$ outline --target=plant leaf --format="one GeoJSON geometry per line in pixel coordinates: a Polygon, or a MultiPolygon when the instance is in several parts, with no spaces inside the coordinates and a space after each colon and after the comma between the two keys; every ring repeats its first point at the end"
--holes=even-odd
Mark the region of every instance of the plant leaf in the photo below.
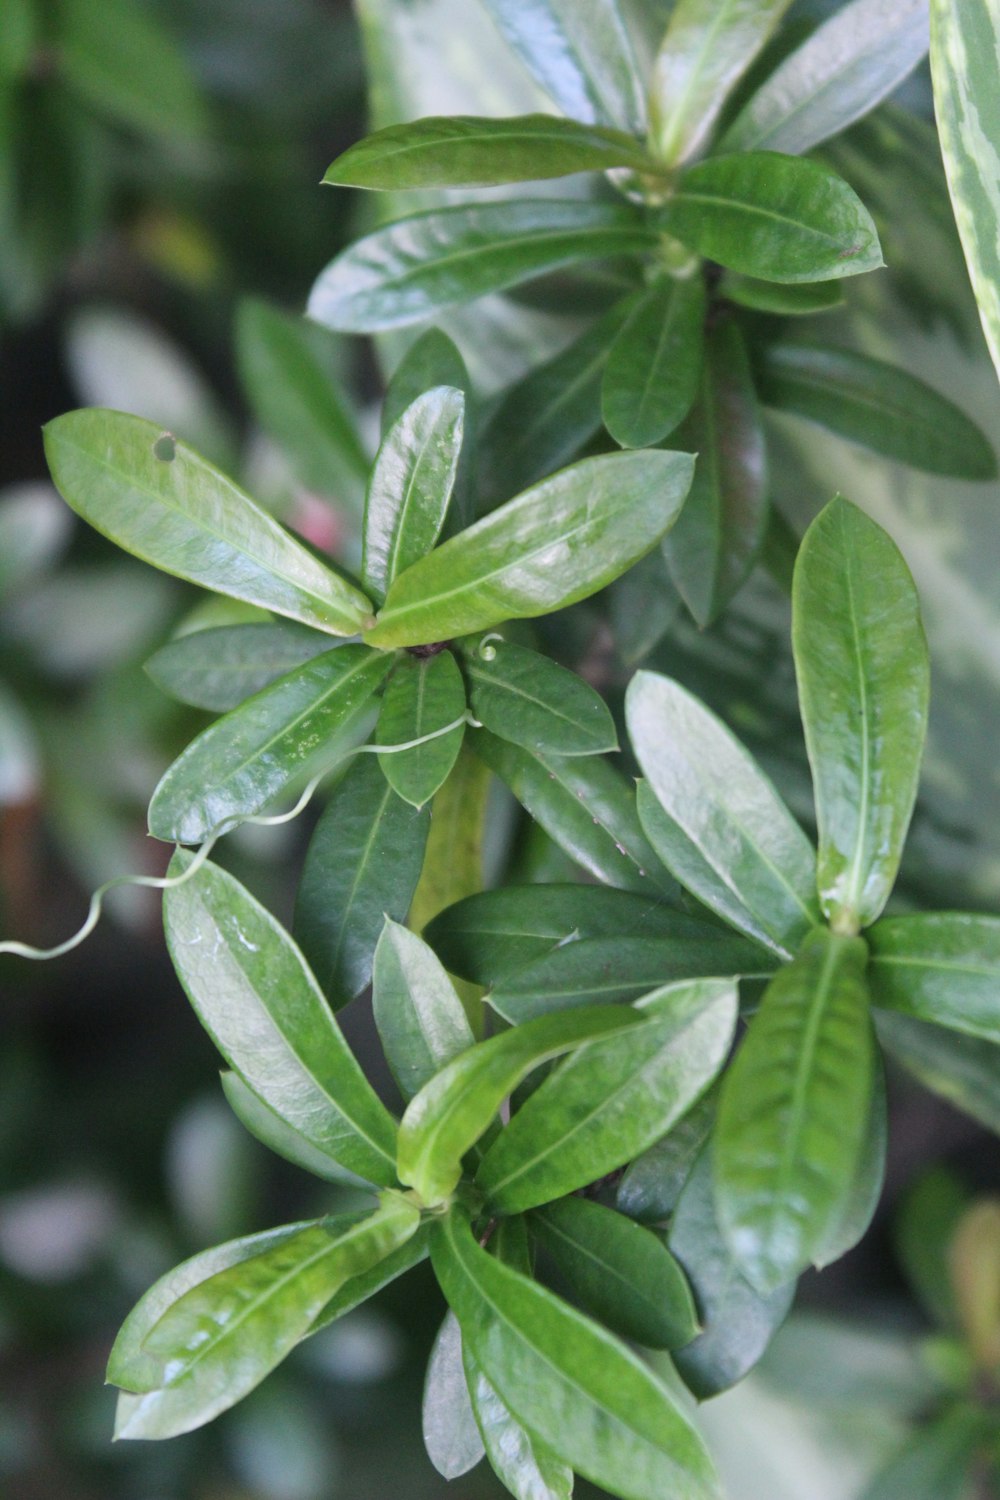
{"type": "Polygon", "coordinates": [[[1000,1136],[1000,1047],[986,1040],[884,1009],[876,1015],[877,1034],[886,1051],[929,1089],[1000,1136]]]}
{"type": "Polygon", "coordinates": [[[761,349],[754,370],[762,400],[768,405],[795,413],[874,451],[920,470],[972,480],[987,480],[997,476],[997,461],[992,447],[980,428],[950,401],[903,369],[849,350],[774,343],[761,349]]]}
{"type": "Polygon", "coordinates": [[[690,410],[698,391],[706,304],[704,284],[698,269],[686,278],[665,276],[657,281],[642,295],[611,347],[603,377],[601,400],[603,420],[612,438],[624,448],[650,447],[674,431],[690,410]]]}
{"type": "Polygon", "coordinates": [[[373,976],[374,988],[374,1015],[383,1049],[404,1099],[408,1101],[452,1059],[474,1045],[475,1039],[456,991],[432,949],[420,937],[388,918],[375,951],[373,976]]]}
{"type": "Polygon", "coordinates": [[[383,439],[412,404],[433,387],[452,387],[465,395],[465,417],[469,417],[471,404],[471,382],[462,354],[448,335],[438,328],[430,328],[414,340],[394,370],[383,398],[381,422],[381,431],[383,439]]]}
{"type": "Polygon", "coordinates": [[[991,1437],[991,1418],[975,1406],[960,1404],[945,1409],[911,1435],[903,1450],[879,1472],[864,1494],[863,1500],[966,1500],[975,1471],[976,1458],[991,1437]]]}
{"type": "Polygon", "coordinates": [[[296,904],[294,930],[323,990],[336,1009],[347,1003],[363,990],[371,980],[373,956],[387,914],[399,922],[405,919],[419,878],[430,821],[429,809],[415,810],[395,794],[372,757],[360,757],[334,789],[309,843],[296,904]]]}
{"type": "Polygon", "coordinates": [[[237,1118],[249,1133],[269,1150],[315,1176],[342,1185],[358,1186],[363,1181],[323,1151],[314,1146],[310,1140],[280,1116],[254,1092],[238,1073],[223,1070],[220,1079],[226,1099],[237,1118]]]}
{"type": "Polygon", "coordinates": [[[527,1277],[493,1259],[475,1243],[466,1214],[455,1210],[435,1227],[432,1249],[433,1266],[475,1359],[513,1416],[560,1458],[588,1478],[630,1500],[707,1500],[720,1494],[708,1455],[699,1437],[676,1406],[666,1386],[620,1342],[527,1277]]]}
{"type": "Polygon", "coordinates": [[[535,752],[574,756],[614,751],[619,748],[613,719],[602,697],[579,676],[534,651],[502,640],[479,643],[463,653],[463,670],[469,685],[469,705],[482,726],[496,735],[535,752]]]}
{"type": "Polygon", "coordinates": [[[864,1150],[874,1084],[875,1049],[864,975],[867,953],[864,941],[817,928],[807,938],[796,959],[771,981],[745,1040],[722,1085],[717,1128],[713,1136],[718,1216],[731,1250],[746,1277],[762,1293],[773,1291],[822,1256],[823,1247],[843,1218],[864,1150]]]}
{"type": "Polygon", "coordinates": [[[372,719],[372,696],[392,666],[391,658],[360,645],[350,644],[332,649],[294,669],[201,733],[164,774],[154,792],[149,809],[149,831],[155,838],[182,843],[199,843],[228,821],[256,814],[291,785],[317,770],[328,769],[366,733],[372,719]]]}
{"type": "MultiPolygon", "coordinates": [[[[260,1099],[318,1150],[369,1181],[388,1187],[395,1183],[395,1123],[375,1095],[351,1053],[298,948],[267,911],[234,878],[208,862],[193,877],[164,893],[164,928],[174,967],[201,1022],[226,1060],[260,1099]]],[[[180,850],[171,862],[170,874],[185,872],[194,856],[180,850]]]]}
{"type": "Polygon", "coordinates": [[[318,561],[228,478],[167,432],[140,418],[99,409],[72,411],[45,425],[45,452],[55,484],[71,508],[117,545],[166,572],[334,635],[356,634],[372,613],[369,599],[318,561]]]}
{"type": "Polygon", "coordinates": [[[616,1195],[616,1205],[620,1211],[642,1223],[654,1225],[665,1223],[677,1209],[679,1198],[709,1137],[714,1123],[717,1103],[717,1087],[712,1087],[672,1129],[631,1164],[620,1181],[616,1195]]]}
{"type": "MultiPolygon", "coordinates": [[[[466,694],[462,676],[452,652],[446,651],[421,659],[407,656],[397,663],[384,694],[376,732],[378,745],[403,745],[441,730],[462,717],[466,709],[466,694]]],[[[393,790],[412,806],[420,808],[438,791],[449,775],[460,752],[465,732],[464,722],[445,734],[404,751],[379,754],[379,766],[393,790]]]]}
{"type": "Polygon", "coordinates": [[[557,1459],[534,1434],[516,1420],[486,1377],[467,1345],[463,1343],[463,1356],[467,1383],[474,1413],[489,1461],[498,1477],[516,1500],[572,1500],[574,1476],[571,1468],[557,1459]]]}
{"type": "Polygon", "coordinates": [[[869,979],[874,1004],[1000,1044],[1000,919],[980,914],[945,913],[914,914],[881,919],[869,933],[871,956],[869,979]]]}
{"type": "Polygon", "coordinates": [[[885,1177],[888,1134],[887,1102],[884,1067],[880,1051],[876,1050],[871,1105],[863,1139],[863,1146],[854,1181],[847,1196],[843,1213],[816,1254],[816,1262],[821,1267],[834,1263],[859,1243],[870,1226],[879,1202],[885,1177]]]}
{"type": "Polygon", "coordinates": [[[928,711],[929,665],[916,590],[907,566],[890,537],[856,507],[837,496],[809,527],[798,553],[793,584],[793,646],[800,702],[814,787],[819,833],[818,882],[821,907],[830,921],[867,926],[878,917],[893,886],[916,795],[928,711]]]}
{"type": "Polygon", "coordinates": [[[515,285],[582,260],[639,254],[654,248],[658,237],[633,208],[585,201],[528,199],[434,209],[376,230],[341,253],[320,275],[309,297],[308,314],[330,328],[353,333],[374,332],[420,321],[450,307],[515,285]]]}
{"type": "Polygon", "coordinates": [[[377,1293],[384,1287],[423,1261],[429,1255],[429,1222],[423,1221],[415,1233],[403,1244],[365,1272],[353,1275],[331,1298],[313,1323],[310,1333],[315,1333],[342,1317],[377,1293]]]}
{"type": "Polygon", "coordinates": [[[639,815],[655,849],[680,882],[725,920],[787,958],[819,917],[815,897],[815,859],[810,843],[751,756],[714,714],[681,686],[667,678],[645,671],[635,674],[626,696],[626,719],[634,752],[648,780],[639,786],[639,815]]]}
{"type": "Polygon", "coordinates": [[[446,1479],[454,1479],[474,1468],[484,1456],[485,1449],[474,1414],[463,1363],[463,1339],[455,1314],[449,1310],[442,1323],[431,1350],[424,1384],[422,1408],[422,1430],[425,1448],[433,1466],[446,1479]]]}
{"type": "Polygon", "coordinates": [[[410,927],[419,932],[442,909],[483,887],[483,841],[491,777],[485,766],[463,746],[452,772],[434,800],[430,830],[423,868],[410,915],[410,927]]]}
{"type": "MultiPolygon", "coordinates": [[[[691,980],[664,987],[631,1009],[646,1022],[630,1033],[591,1044],[569,1059],[533,1093],[485,1155],[475,1179],[493,1207],[504,1213],[520,1212],[576,1190],[623,1166],[665,1134],[708,1087],[725,1062],[735,1027],[737,1011],[736,987],[732,980],[691,980]]],[[[562,1019],[585,1013],[561,1012],[562,1019]]]]}
{"type": "Polygon", "coordinates": [[[807,152],[864,116],[897,88],[924,56],[929,45],[928,16],[926,0],[851,0],[821,25],[772,72],[727,129],[719,145],[720,152],[767,150],[794,154],[807,152]]]}
{"type": "Polygon", "coordinates": [[[304,663],[329,650],[329,637],[289,622],[261,622],[196,630],[170,641],[145,662],[144,669],[159,688],[182,703],[215,712],[227,712],[304,663]]]}
{"type": "Polygon", "coordinates": [[[732,270],[763,279],[784,283],[823,281],[861,274],[884,265],[876,228],[867,210],[847,183],[816,161],[766,151],[714,157],[686,171],[660,216],[661,226],[690,248],[732,270]]]}
{"type": "Polygon", "coordinates": [[[597,592],[650,550],[674,522],[690,486],[694,463],[690,455],[653,450],[585,459],[529,489],[442,546],[395,579],[368,640],[381,647],[417,645],[491,628],[513,618],[530,618],[563,608],[597,592]]]}
{"type": "Polygon", "coordinates": [[[828,311],[844,305],[844,293],[842,283],[836,281],[783,284],[758,280],[728,271],[719,284],[719,296],[740,306],[780,316],[802,316],[828,311]]]}

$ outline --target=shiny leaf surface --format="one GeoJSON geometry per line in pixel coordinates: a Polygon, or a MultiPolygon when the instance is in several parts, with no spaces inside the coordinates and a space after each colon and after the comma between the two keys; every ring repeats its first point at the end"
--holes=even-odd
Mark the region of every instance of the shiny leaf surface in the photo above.
{"type": "Polygon", "coordinates": [[[466,693],[461,674],[451,651],[443,651],[434,656],[421,659],[408,656],[398,662],[385,691],[376,730],[377,744],[386,746],[406,744],[432,733],[438,737],[398,752],[379,754],[379,765],[390,786],[407,802],[420,809],[439,789],[449,776],[461,748],[466,727],[461,723],[445,734],[436,733],[462,717],[466,710],[466,693]]]}
{"type": "Polygon", "coordinates": [[[466,1376],[476,1420],[490,1464],[501,1481],[516,1500],[572,1500],[574,1477],[571,1467],[556,1458],[534,1434],[517,1421],[488,1380],[467,1346],[462,1346],[466,1376]]]}
{"type": "Polygon", "coordinates": [[[966,913],[922,913],[881,919],[868,935],[871,954],[869,981],[874,1003],[916,1018],[1000,1043],[1000,918],[966,913]]]}
{"type": "Polygon", "coordinates": [[[614,723],[603,698],[579,676],[536,652],[506,641],[488,641],[463,654],[463,670],[469,686],[469,701],[474,717],[491,733],[535,752],[575,756],[615,751],[619,748],[614,723]]]}
{"type": "Polygon", "coordinates": [[[224,1070],[220,1076],[223,1093],[234,1114],[250,1135],[277,1155],[315,1176],[342,1185],[358,1186],[363,1180],[318,1149],[304,1136],[283,1119],[251,1089],[237,1073],[224,1070]]]}
{"type": "Polygon", "coordinates": [[[453,1058],[474,1045],[475,1039],[455,990],[435,953],[421,938],[388,918],[373,959],[373,1004],[375,1021],[386,1057],[404,1099],[409,1100],[453,1058]]]}
{"type": "Polygon", "coordinates": [[[329,650],[329,637],[291,623],[266,622],[209,628],[179,636],[158,650],[143,666],[157,686],[182,703],[215,712],[227,712],[305,662],[329,650]]]}
{"type": "Polygon", "coordinates": [[[616,1205],[620,1211],[642,1223],[657,1225],[665,1223],[676,1210],[681,1193],[710,1134],[715,1118],[718,1088],[713,1087],[672,1129],[631,1164],[620,1181],[616,1195],[616,1205]]]}
{"type": "Polygon", "coordinates": [[[665,277],[655,282],[637,303],[610,350],[603,378],[601,402],[604,422],[612,438],[624,448],[649,448],[675,430],[690,410],[698,390],[706,303],[704,283],[697,269],[687,278],[665,277]]]}

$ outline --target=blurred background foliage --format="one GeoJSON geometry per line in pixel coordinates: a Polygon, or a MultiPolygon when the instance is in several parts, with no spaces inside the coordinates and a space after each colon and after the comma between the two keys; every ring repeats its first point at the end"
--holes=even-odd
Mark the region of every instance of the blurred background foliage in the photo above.
{"type": "MultiPolygon", "coordinates": [[[[42,944],[71,931],[94,884],[127,870],[161,871],[167,851],[144,838],[144,806],[160,772],[203,719],[159,693],[141,664],[171,633],[244,617],[132,562],[77,524],[45,480],[39,426],[71,405],[104,404],[151,417],[193,443],[313,542],[351,563],[382,380],[404,349],[396,338],[368,350],[300,320],[309,285],[323,265],[369,218],[407,206],[316,186],[326,164],[365,128],[425,113],[515,113],[539,106],[538,91],[472,0],[241,0],[2,0],[0,81],[0,931],[42,944]]],[[[11,1500],[301,1500],[494,1496],[499,1488],[482,1469],[445,1488],[422,1454],[418,1382],[441,1310],[428,1276],[413,1276],[307,1344],[262,1390],[211,1428],[164,1445],[109,1445],[114,1396],[101,1385],[108,1347],[125,1311],[159,1271],[204,1245],[275,1221],[328,1211],[333,1193],[278,1162],[242,1132],[220,1097],[211,1047],[191,1019],[162,949],[156,899],[130,891],[86,947],[50,967],[0,961],[0,1487],[11,1500]]],[[[804,1281],[796,1313],[750,1380],[703,1410],[733,1500],[857,1500],[882,1469],[878,1500],[915,1496],[913,1461],[946,1500],[958,1435],[947,1428],[948,1392],[965,1381],[949,1236],[967,1199],[1000,1188],[996,1141],[975,1122],[1000,1130],[1000,1076],[975,1042],[952,1038],[948,1057],[916,1022],[895,1044],[928,1073],[947,1073],[956,1110],[894,1073],[888,1185],[872,1234],[844,1263],[804,1281]]],[[[1000,888],[1000,597],[1000,487],[941,480],[894,465],[792,418],[768,415],[775,505],[797,533],[836,488],[863,504],[898,540],[919,582],[935,670],[930,751],[902,889],[904,902],[995,909],[1000,888]]],[[[877,217],[890,271],[848,284],[846,304],[825,319],[822,337],[896,362],[940,388],[995,432],[998,404],[939,170],[926,75],[920,71],[896,99],[827,149],[877,217]]],[[[640,661],[686,681],[749,741],[808,824],[811,814],[788,642],[787,554],[777,537],[767,560],[718,624],[701,633],[684,617],[656,558],[601,597],[544,623],[545,645],[605,689],[614,707],[640,661]]],[[[447,318],[487,416],[495,394],[568,345],[612,293],[593,272],[486,299],[447,318]]],[[[284,917],[304,836],[297,826],[233,835],[226,859],[284,917]]],[[[513,829],[511,805],[498,798],[491,841],[523,879],[565,878],[564,859],[538,830],[513,829]]],[[[655,41],[670,0],[629,0],[640,46],[655,41]]],[[[363,1014],[347,1013],[348,1035],[377,1069],[363,1014]]],[[[802,31],[830,6],[799,0],[790,21],[802,31]]]]}

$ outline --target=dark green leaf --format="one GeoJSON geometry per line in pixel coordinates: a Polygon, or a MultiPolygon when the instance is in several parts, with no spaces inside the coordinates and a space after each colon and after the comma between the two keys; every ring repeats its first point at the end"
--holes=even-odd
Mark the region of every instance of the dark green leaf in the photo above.
{"type": "MultiPolygon", "coordinates": [[[[494,1207],[504,1213],[522,1211],[572,1192],[620,1168],[664,1135],[707,1088],[726,1060],[736,1022],[737,1004],[734,982],[716,979],[688,981],[668,986],[631,1009],[645,1023],[628,1034],[593,1043],[569,1059],[533,1093],[485,1155],[476,1180],[494,1207]]],[[[546,1021],[587,1013],[570,1011],[546,1021]]]]}
{"type": "Polygon", "coordinates": [[[723,277],[719,287],[720,296],[740,306],[766,313],[782,316],[808,315],[828,311],[843,305],[844,297],[842,284],[838,281],[785,284],[763,281],[730,272],[723,277]]]}
{"type": "Polygon", "coordinates": [[[434,953],[421,938],[388,918],[375,952],[373,971],[375,1021],[385,1054],[404,1099],[409,1100],[447,1063],[476,1042],[455,989],[434,953]]]}
{"type": "Polygon", "coordinates": [[[717,1104],[717,1088],[713,1088],[660,1140],[656,1142],[629,1166],[618,1187],[615,1202],[620,1211],[641,1222],[651,1224],[664,1224],[674,1212],[681,1194],[714,1124],[717,1104]]]}
{"type": "Polygon", "coordinates": [[[336,786],[309,843],[296,904],[295,933],[324,991],[336,1009],[360,993],[371,980],[373,955],[387,915],[398,921],[405,920],[420,873],[430,820],[429,809],[415,810],[394,793],[373,757],[361,756],[336,786]]]}
{"type": "Polygon", "coordinates": [[[720,1494],[707,1452],[665,1386],[620,1342],[531,1280],[493,1259],[474,1242],[467,1217],[455,1210],[435,1228],[432,1250],[433,1265],[474,1357],[508,1409],[557,1456],[595,1482],[630,1500],[706,1500],[720,1494]]]}
{"type": "Polygon", "coordinates": [[[819,916],[815,898],[815,858],[808,840],[754,760],[717,717],[676,682],[647,671],[635,675],[626,698],[626,717],[633,749],[648,781],[639,783],[638,813],[652,845],[683,886],[729,922],[787,958],[819,916]]]}
{"type": "Polygon", "coordinates": [[[313,1175],[335,1183],[357,1185],[359,1178],[319,1149],[299,1130],[292,1126],[259,1097],[237,1073],[225,1070],[221,1075],[221,1084],[228,1103],[239,1121],[252,1136],[271,1151],[313,1175]]]}
{"type": "Polygon", "coordinates": [[[847,183],[816,161],[766,151],[712,158],[686,171],[661,215],[662,226],[690,248],[732,270],[771,281],[793,283],[837,279],[879,269],[883,263],[877,232],[868,211],[847,183]]]}
{"type": "Polygon", "coordinates": [[[818,1250],[816,1260],[822,1266],[834,1263],[858,1244],[869,1228],[879,1203],[885,1178],[888,1135],[887,1102],[884,1066],[880,1052],[876,1050],[872,1096],[869,1115],[854,1181],[846,1198],[842,1215],[818,1250]]]}
{"type": "Polygon", "coordinates": [[[881,1011],[876,1018],[878,1036],[887,1052],[925,1086],[1000,1136],[1000,1047],[990,1042],[893,1012],[881,1011]]]}
{"type": "MultiPolygon", "coordinates": [[[[318,1150],[367,1180],[389,1187],[395,1182],[395,1123],[375,1095],[349,1049],[298,948],[275,920],[233,877],[208,862],[183,884],[165,891],[164,928],[174,967],[203,1025],[226,1060],[260,1099],[318,1150]]],[[[194,857],[181,850],[171,862],[171,874],[183,873],[194,857]]]]}
{"type": "Polygon", "coordinates": [[[174,639],[155,653],[144,665],[151,679],[165,692],[181,702],[214,712],[227,712],[300,665],[329,650],[329,637],[291,623],[263,622],[197,630],[174,639]]]}
{"type": "Polygon", "coordinates": [[[406,744],[432,733],[438,736],[425,744],[392,753],[379,754],[379,763],[389,784],[406,801],[420,809],[438,790],[450,774],[461,748],[466,725],[459,723],[447,734],[436,733],[462,717],[466,710],[465,685],[452,652],[444,651],[423,659],[408,656],[398,662],[384,694],[376,732],[377,743],[382,746],[406,744]]]}
{"type": "Polygon", "coordinates": [[[883,919],[870,932],[871,963],[869,980],[874,1003],[919,1019],[969,1033],[1000,1044],[1000,918],[966,913],[923,913],[883,919]]]}
{"type": "Polygon", "coordinates": [[[474,716],[492,733],[537,753],[577,756],[618,750],[618,741],[612,717],[602,698],[582,678],[536,652],[509,642],[486,639],[464,653],[463,666],[470,690],[469,701],[474,716]]]}
{"type": "Polygon", "coordinates": [[[415,339],[394,370],[383,400],[381,428],[383,438],[415,401],[433,387],[446,386],[460,391],[466,396],[466,418],[469,413],[471,385],[465,362],[460,351],[448,336],[438,328],[431,328],[415,339]]]}
{"type": "Polygon", "coordinates": [[[763,546],[768,521],[770,485],[766,441],[743,336],[735,322],[722,321],[707,333],[697,404],[675,441],[698,455],[692,487],[679,520],[663,544],[673,580],[699,626],[703,628],[717,618],[747,578],[763,546]]]}
{"type": "Polygon", "coordinates": [[[796,958],[771,981],[745,1040],[723,1083],[713,1144],[719,1219],[733,1255],[748,1279],[760,1292],[769,1293],[823,1258],[823,1250],[847,1213],[865,1148],[874,1088],[875,1051],[864,972],[868,953],[862,940],[814,928],[796,958]]]}
{"type": "Polygon", "coordinates": [[[653,446],[676,428],[690,410],[698,391],[706,300],[699,266],[688,277],[664,277],[654,283],[637,303],[610,350],[603,378],[601,402],[604,423],[614,440],[627,449],[653,446]]]}
{"type": "Polygon", "coordinates": [[[630,670],[641,663],[665,637],[680,613],[682,604],[670,577],[662,549],[656,549],[611,585],[608,593],[609,615],[616,651],[624,666],[630,670]]]}
{"type": "Polygon", "coordinates": [[[970,1495],[976,1457],[993,1436],[991,1417],[972,1406],[958,1405],[945,1410],[911,1436],[902,1451],[882,1470],[864,1493],[863,1500],[965,1500],[970,1495]]]}
{"type": "Polygon", "coordinates": [[[582,260],[638,254],[655,248],[657,237],[632,208],[586,201],[530,199],[432,210],[381,228],[354,244],[327,267],[314,286],[309,301],[309,314],[328,327],[347,332],[374,332],[422,320],[447,307],[499,291],[582,260]]]}
{"type": "Polygon", "coordinates": [[[818,888],[823,911],[833,923],[867,926],[878,917],[893,886],[916,795],[928,711],[929,666],[916,589],[906,564],[889,535],[854,506],[837,496],[812,523],[799,550],[793,585],[793,644],[800,702],[814,787],[819,833],[818,888]]]}
{"type": "Polygon", "coordinates": [[[68,504],[88,522],[121,547],[166,572],[336,635],[353,636],[371,616],[371,604],[363,594],[325,567],[229,479],[170,434],[141,418],[95,409],[66,413],[45,426],[45,450],[53,479],[68,504]]]}
{"type": "Polygon", "coordinates": [[[510,619],[540,616],[588,597],[622,573],[652,547],[673,524],[690,486],[694,463],[690,455],[652,450],[585,459],[522,493],[406,570],[393,582],[376,624],[365,638],[381,647],[419,645],[491,628],[510,619]]]}
{"type": "Polygon", "coordinates": [[[992,446],[979,428],[950,401],[903,369],[849,350],[773,343],[763,349],[754,369],[762,399],[770,406],[796,413],[870,449],[915,468],[974,481],[995,478],[998,464],[992,446]]]}
{"type": "Polygon", "coordinates": [[[295,782],[332,765],[365,734],[373,715],[372,696],[392,666],[391,657],[351,643],[324,653],[289,673],[216,722],[196,738],[161,778],[149,806],[149,829],[154,838],[196,844],[227,823],[257,813],[295,782]]]}
{"type": "Polygon", "coordinates": [[[933,1167],[921,1175],[906,1191],[898,1208],[895,1221],[895,1248],[906,1277],[930,1317],[945,1329],[954,1330],[958,1322],[949,1261],[949,1250],[953,1234],[970,1203],[970,1188],[944,1167],[933,1167]]]}
{"type": "Polygon", "coordinates": [[[463,1344],[461,1330],[453,1312],[448,1311],[433,1344],[425,1377],[422,1408],[422,1429],[425,1448],[434,1468],[446,1479],[459,1478],[482,1460],[485,1450],[473,1411],[463,1363],[463,1344]]]}

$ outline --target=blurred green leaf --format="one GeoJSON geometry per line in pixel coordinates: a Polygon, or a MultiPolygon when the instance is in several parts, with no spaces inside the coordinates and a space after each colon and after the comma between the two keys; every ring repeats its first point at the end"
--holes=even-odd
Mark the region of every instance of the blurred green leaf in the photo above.
{"type": "Polygon", "coordinates": [[[555,1458],[537,1437],[517,1421],[488,1380],[466,1344],[462,1346],[465,1371],[475,1417],[489,1461],[498,1477],[516,1500],[571,1500],[574,1480],[573,1470],[555,1458]]]}
{"type": "Polygon", "coordinates": [[[19,589],[33,582],[57,560],[70,540],[72,524],[65,507],[46,483],[8,486],[0,494],[0,601],[4,601],[19,589]]]}
{"type": "Polygon", "coordinates": [[[928,1315],[944,1329],[954,1330],[958,1324],[947,1253],[954,1231],[970,1200],[969,1188],[947,1168],[938,1166],[923,1172],[904,1194],[897,1210],[894,1227],[895,1248],[904,1273],[928,1315]]]}
{"type": "MultiPolygon", "coordinates": [[[[379,745],[405,744],[453,725],[466,711],[465,685],[453,654],[447,650],[426,658],[404,657],[396,665],[384,694],[375,736],[379,745]]],[[[449,732],[411,749],[379,755],[379,764],[390,786],[406,801],[419,809],[440,789],[450,773],[463,744],[465,725],[460,723],[449,732]]]]}
{"type": "Polygon", "coordinates": [[[603,377],[601,401],[604,422],[613,439],[625,448],[651,447],[672,432],[689,412],[698,390],[706,302],[704,284],[697,268],[687,278],[661,277],[637,302],[611,347],[603,377]]]}
{"type": "Polygon", "coordinates": [[[994,1132],[1000,1135],[1000,1047],[988,1041],[900,1014],[883,1010],[876,1015],[878,1036],[887,1052],[926,1087],[994,1132]]]}
{"type": "Polygon", "coordinates": [[[329,651],[329,636],[289,622],[260,622],[196,630],[180,636],[159,649],[143,664],[147,673],[161,690],[182,703],[214,712],[227,712],[306,662],[329,651]]]}
{"type": "Polygon", "coordinates": [[[756,311],[782,316],[802,316],[828,311],[843,305],[844,296],[842,283],[836,281],[826,282],[806,282],[786,284],[763,281],[730,272],[724,275],[719,287],[720,296],[738,305],[756,311]]]}
{"type": "Polygon", "coordinates": [[[863,1500],[968,1500],[973,1493],[974,1461],[990,1436],[989,1418],[973,1407],[959,1405],[946,1410],[917,1431],[900,1454],[876,1478],[864,1494],[863,1500]]]}
{"type": "Polygon", "coordinates": [[[602,697],[581,678],[536,652],[503,640],[482,642],[463,654],[463,669],[470,688],[470,708],[483,727],[500,737],[536,752],[570,756],[601,753],[619,749],[613,719],[602,697]]]}
{"type": "Polygon", "coordinates": [[[422,1411],[422,1429],[425,1449],[434,1467],[445,1479],[455,1479],[472,1469],[483,1458],[485,1450],[473,1411],[463,1363],[463,1343],[461,1329],[453,1312],[449,1311],[442,1323],[431,1350],[424,1385],[422,1411]]]}
{"type": "Polygon", "coordinates": [[[408,1101],[439,1071],[456,1056],[474,1045],[475,1039],[456,991],[432,949],[417,935],[387,918],[375,952],[373,971],[373,1004],[375,1021],[384,1052],[404,1099],[408,1101]]]}

